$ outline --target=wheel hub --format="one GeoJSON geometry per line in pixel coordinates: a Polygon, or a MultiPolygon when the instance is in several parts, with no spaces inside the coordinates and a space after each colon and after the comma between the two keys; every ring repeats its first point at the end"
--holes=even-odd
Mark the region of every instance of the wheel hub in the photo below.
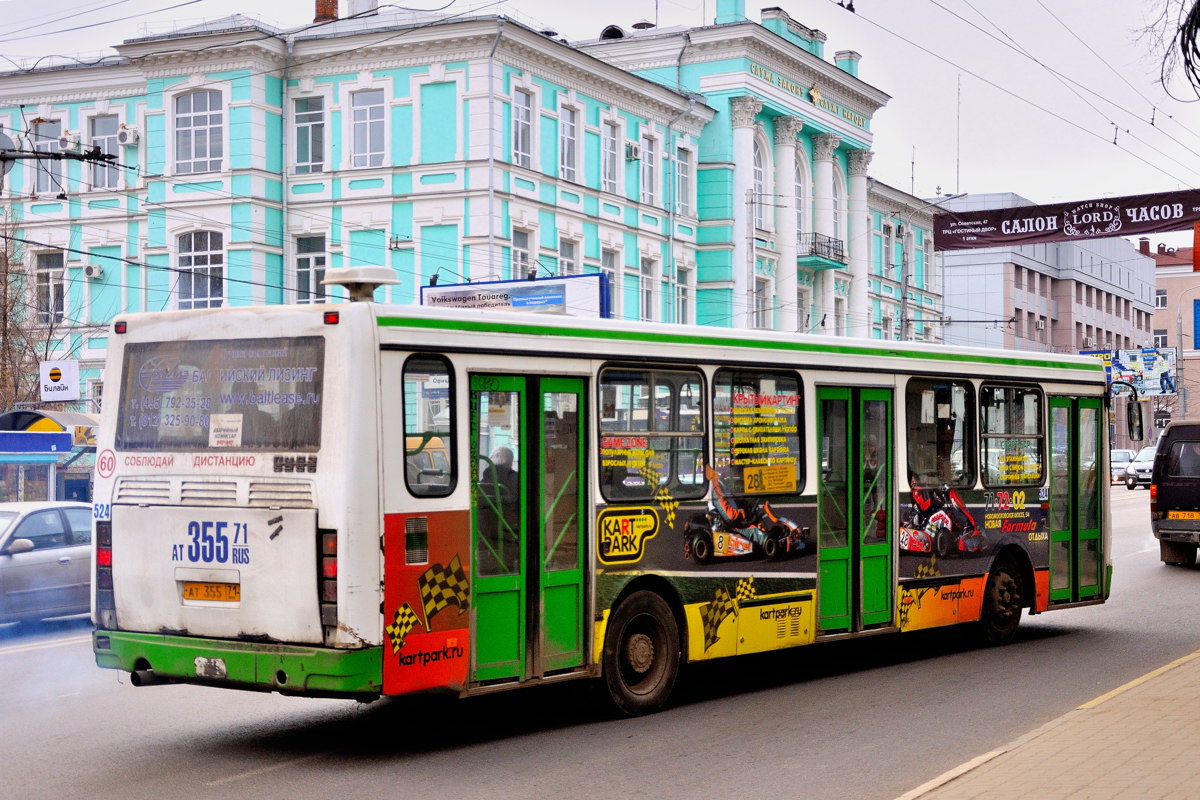
{"type": "Polygon", "coordinates": [[[626,644],[626,659],[631,668],[638,673],[644,673],[648,671],[654,662],[655,647],[651,637],[643,633],[639,633],[629,637],[626,644]]]}

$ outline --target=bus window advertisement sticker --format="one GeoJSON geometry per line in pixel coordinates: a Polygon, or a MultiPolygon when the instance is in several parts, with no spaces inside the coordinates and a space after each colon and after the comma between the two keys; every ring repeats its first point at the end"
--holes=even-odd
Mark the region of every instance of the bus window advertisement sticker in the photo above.
{"type": "Polygon", "coordinates": [[[749,392],[738,392],[732,396],[732,406],[729,410],[729,436],[730,468],[742,471],[743,489],[746,493],[770,493],[793,492],[797,489],[796,475],[798,430],[797,411],[800,399],[798,394],[761,394],[749,392]]]}

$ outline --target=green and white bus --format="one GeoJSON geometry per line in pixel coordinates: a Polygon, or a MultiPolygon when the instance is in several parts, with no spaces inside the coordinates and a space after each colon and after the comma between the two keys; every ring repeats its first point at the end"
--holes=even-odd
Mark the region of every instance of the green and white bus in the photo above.
{"type": "MultiPolygon", "coordinates": [[[[114,321],[95,476],[94,652],[99,666],[130,672],[135,684],[179,682],[298,695],[364,699],[412,693],[470,695],[567,680],[600,679],[627,714],[650,713],[665,704],[684,663],[855,637],[969,622],[990,643],[1010,641],[1023,614],[1105,601],[1110,584],[1105,373],[1095,358],[525,314],[395,307],[366,301],[332,305],[272,306],[127,315],[114,321]]],[[[369,274],[342,276],[360,297],[372,291],[369,274]]]]}

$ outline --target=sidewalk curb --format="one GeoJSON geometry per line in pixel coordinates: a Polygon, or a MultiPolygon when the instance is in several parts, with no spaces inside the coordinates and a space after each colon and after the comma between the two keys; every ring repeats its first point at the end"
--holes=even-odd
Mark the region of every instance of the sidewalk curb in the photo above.
{"type": "Polygon", "coordinates": [[[1200,649],[1164,665],[1084,703],[1043,725],[998,748],[976,757],[947,771],[925,783],[897,797],[896,800],[914,800],[968,773],[976,768],[1026,744],[1079,715],[1180,666],[1200,657],[1200,649]]]}

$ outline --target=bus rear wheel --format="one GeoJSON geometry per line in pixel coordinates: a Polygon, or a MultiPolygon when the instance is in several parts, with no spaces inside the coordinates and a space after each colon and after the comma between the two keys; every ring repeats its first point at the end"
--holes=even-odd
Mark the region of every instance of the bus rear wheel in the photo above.
{"type": "Polygon", "coordinates": [[[678,625],[670,608],[660,595],[650,591],[638,591],[628,597],[617,609],[609,621],[603,654],[603,673],[610,697],[620,711],[630,716],[652,713],[660,709],[668,700],[676,680],[681,656],[678,625]]]}
{"type": "Polygon", "coordinates": [[[985,643],[991,645],[1000,645],[1007,644],[1013,640],[1021,619],[1023,605],[1022,598],[1022,583],[1017,569],[1009,560],[994,562],[985,587],[979,629],[985,643]]]}

